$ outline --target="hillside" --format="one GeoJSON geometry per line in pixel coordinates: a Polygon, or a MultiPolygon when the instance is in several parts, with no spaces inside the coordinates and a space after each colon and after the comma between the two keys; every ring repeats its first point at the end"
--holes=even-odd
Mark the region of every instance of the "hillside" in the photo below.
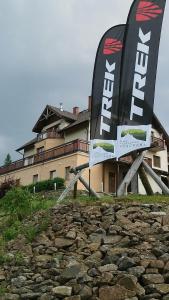
{"type": "Polygon", "coordinates": [[[33,299],[44,300],[56,299],[75,300],[120,300],[127,299],[136,300],[161,299],[165,300],[169,299],[169,207],[167,203],[159,204],[141,204],[137,202],[125,202],[104,203],[98,202],[85,204],[76,202],[57,206],[50,209],[48,213],[42,211],[35,213],[33,217],[29,218],[24,221],[29,228],[41,228],[38,235],[26,235],[21,234],[15,239],[7,243],[5,254],[1,255],[0,277],[1,289],[0,287],[1,300],[33,299]]]}

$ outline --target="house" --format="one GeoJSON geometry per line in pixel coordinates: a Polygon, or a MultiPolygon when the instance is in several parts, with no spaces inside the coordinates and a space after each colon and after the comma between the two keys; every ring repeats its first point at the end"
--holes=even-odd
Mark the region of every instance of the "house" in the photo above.
{"type": "MultiPolygon", "coordinates": [[[[22,154],[22,159],[14,162],[8,166],[4,166],[0,167],[0,182],[3,182],[6,178],[11,177],[15,179],[22,185],[26,185],[51,178],[57,177],[61,177],[65,179],[67,184],[71,180],[72,176],[69,172],[70,168],[83,164],[88,162],[89,138],[90,102],[90,96],[88,110],[79,111],[79,107],[74,107],[72,112],[65,111],[62,106],[59,108],[47,105],[34,126],[32,131],[36,134],[35,138],[15,150],[22,154]]],[[[119,161],[111,160],[97,165],[91,168],[91,186],[98,192],[115,193],[118,185],[122,180],[127,172],[132,161],[131,155],[121,158],[119,161]]],[[[152,124],[153,124],[151,149],[146,152],[145,159],[148,163],[164,182],[168,187],[168,163],[169,137],[167,133],[156,116],[154,114],[152,124]]],[[[129,191],[144,194],[145,190],[137,174],[128,188],[129,191]]],[[[154,192],[162,192],[153,180],[149,177],[154,192]]],[[[87,181],[89,178],[89,171],[87,168],[83,174],[87,181]]],[[[85,189],[79,181],[77,189],[85,189]]]]}

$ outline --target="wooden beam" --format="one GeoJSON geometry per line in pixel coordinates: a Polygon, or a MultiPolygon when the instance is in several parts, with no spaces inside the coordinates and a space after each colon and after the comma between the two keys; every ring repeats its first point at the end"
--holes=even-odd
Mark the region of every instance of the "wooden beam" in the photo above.
{"type": "Polygon", "coordinates": [[[162,181],[159,177],[152,169],[144,160],[142,163],[146,171],[153,179],[159,186],[162,190],[164,194],[168,195],[169,194],[169,190],[168,188],[162,181]]]}
{"type": "MultiPolygon", "coordinates": [[[[91,195],[97,198],[98,199],[100,199],[100,195],[97,194],[94,189],[90,186],[89,185],[86,181],[81,175],[79,178],[80,182],[84,185],[87,190],[90,191],[91,195]]],[[[71,171],[72,173],[77,174],[78,174],[76,170],[74,169],[76,168],[72,168],[71,171]]]]}
{"type": "MultiPolygon", "coordinates": [[[[138,174],[139,174],[141,180],[147,194],[148,195],[152,195],[154,194],[150,184],[146,173],[143,166],[141,165],[143,164],[141,164],[138,170],[138,174]]],[[[133,152],[132,156],[133,160],[135,160],[137,156],[137,152],[133,152]]],[[[145,152],[146,154],[146,151],[145,152]]]]}
{"type": "Polygon", "coordinates": [[[145,189],[145,190],[147,194],[148,195],[152,195],[154,194],[151,186],[146,173],[144,167],[141,165],[139,168],[138,172],[141,180],[145,189]]]}
{"type": "Polygon", "coordinates": [[[66,188],[60,196],[57,202],[59,203],[60,202],[64,200],[64,199],[73,188],[75,183],[76,183],[79,178],[84,170],[81,170],[80,172],[75,175],[75,176],[70,182],[66,188]]]}
{"type": "Polygon", "coordinates": [[[125,177],[119,187],[117,191],[117,196],[119,197],[124,195],[128,186],[130,183],[132,179],[136,173],[142,162],[144,157],[144,152],[140,152],[142,153],[136,158],[131,167],[127,173],[125,177]]]}

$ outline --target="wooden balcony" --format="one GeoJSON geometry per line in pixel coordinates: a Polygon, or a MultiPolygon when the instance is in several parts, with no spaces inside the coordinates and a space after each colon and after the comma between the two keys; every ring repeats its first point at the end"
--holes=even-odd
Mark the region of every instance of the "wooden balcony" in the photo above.
{"type": "Polygon", "coordinates": [[[37,164],[46,161],[50,160],[67,155],[75,153],[79,151],[81,152],[88,153],[89,149],[89,146],[87,141],[78,139],[67,143],[66,143],[43,152],[42,153],[27,157],[27,158],[13,162],[8,166],[4,166],[0,167],[0,175],[1,175],[17,170],[22,168],[26,168],[28,166],[37,164]]]}
{"type": "Polygon", "coordinates": [[[162,151],[165,149],[165,141],[162,139],[154,137],[152,137],[151,147],[151,151],[155,152],[162,151]]]}
{"type": "Polygon", "coordinates": [[[37,141],[40,141],[48,138],[52,139],[50,138],[61,138],[64,136],[62,135],[64,134],[53,131],[48,131],[41,133],[37,135],[37,141]]]}

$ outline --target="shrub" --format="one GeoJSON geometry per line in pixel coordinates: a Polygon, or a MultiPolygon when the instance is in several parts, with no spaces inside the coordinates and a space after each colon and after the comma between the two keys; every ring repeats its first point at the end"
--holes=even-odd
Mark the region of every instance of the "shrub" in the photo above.
{"type": "Polygon", "coordinates": [[[15,221],[14,223],[13,221],[13,224],[4,230],[2,235],[4,240],[7,241],[9,241],[15,238],[16,238],[20,231],[21,227],[21,223],[19,221],[15,221]]]}
{"type": "Polygon", "coordinates": [[[35,188],[36,192],[47,191],[54,190],[54,183],[56,183],[56,189],[64,188],[64,179],[62,178],[57,177],[51,180],[47,180],[38,182],[34,184],[29,185],[26,187],[24,188],[27,188],[32,194],[34,186],[35,186],[35,188]]]}
{"type": "Polygon", "coordinates": [[[11,190],[7,192],[0,203],[0,207],[5,213],[10,214],[12,218],[16,220],[16,219],[21,221],[22,219],[23,221],[24,217],[31,213],[32,210],[31,201],[32,196],[29,191],[21,189],[22,188],[12,188],[11,190]]]}
{"type": "Polygon", "coordinates": [[[19,186],[18,185],[18,181],[10,177],[6,179],[5,177],[4,183],[3,181],[0,185],[0,198],[4,197],[5,195],[11,188],[19,186]]]}

